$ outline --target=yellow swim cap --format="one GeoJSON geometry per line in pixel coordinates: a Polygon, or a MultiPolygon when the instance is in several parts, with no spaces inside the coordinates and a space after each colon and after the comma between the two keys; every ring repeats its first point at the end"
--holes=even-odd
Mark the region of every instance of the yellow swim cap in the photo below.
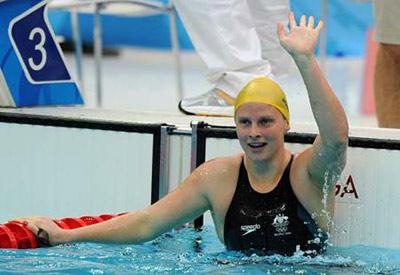
{"type": "Polygon", "coordinates": [[[285,94],[279,85],[274,81],[266,77],[260,77],[250,81],[240,92],[237,97],[235,103],[235,114],[239,107],[244,104],[251,102],[262,103],[266,104],[271,105],[279,110],[288,123],[290,119],[289,110],[285,94]]]}

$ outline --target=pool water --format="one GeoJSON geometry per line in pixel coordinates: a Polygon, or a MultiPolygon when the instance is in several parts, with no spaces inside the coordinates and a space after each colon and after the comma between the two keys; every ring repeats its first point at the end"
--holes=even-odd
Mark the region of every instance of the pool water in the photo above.
{"type": "Polygon", "coordinates": [[[376,274],[400,274],[400,250],[395,250],[363,246],[358,246],[347,248],[330,247],[324,255],[313,258],[296,255],[291,257],[275,256],[260,257],[255,255],[251,256],[246,256],[238,252],[226,251],[224,247],[219,241],[212,226],[206,226],[202,232],[197,232],[192,229],[187,228],[165,234],[153,241],[140,245],[118,245],[87,243],[69,244],[54,247],[28,250],[0,250],[0,274],[41,273],[59,274],[72,273],[99,274],[117,274],[126,273],[137,274],[160,273],[206,273],[229,274],[233,273],[270,274],[376,274]]]}

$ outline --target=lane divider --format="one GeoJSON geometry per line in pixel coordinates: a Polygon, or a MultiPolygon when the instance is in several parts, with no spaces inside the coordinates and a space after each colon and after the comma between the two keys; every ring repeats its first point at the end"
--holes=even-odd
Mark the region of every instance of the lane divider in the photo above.
{"type": "MultiPolygon", "coordinates": [[[[0,224],[0,249],[34,249],[40,247],[37,237],[33,233],[26,225],[20,222],[12,221],[5,224],[0,224]]],[[[103,222],[116,217],[127,213],[121,213],[116,215],[110,214],[104,214],[97,216],[84,216],[77,218],[69,218],[69,217],[58,220],[53,220],[60,228],[68,230],[91,225],[103,222]]]]}

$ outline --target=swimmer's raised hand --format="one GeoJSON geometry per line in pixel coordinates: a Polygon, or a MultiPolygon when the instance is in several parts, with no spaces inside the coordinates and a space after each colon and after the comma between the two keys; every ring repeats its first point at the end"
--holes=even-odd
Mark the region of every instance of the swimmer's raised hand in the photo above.
{"type": "Polygon", "coordinates": [[[319,21],[316,27],[314,27],[314,17],[311,15],[308,19],[304,14],[301,18],[299,24],[296,23],[295,17],[293,12],[289,12],[289,23],[290,29],[288,33],[285,30],[284,24],[281,22],[278,23],[277,32],[279,37],[280,43],[286,50],[290,54],[295,58],[302,56],[308,57],[314,55],[314,51],[317,44],[320,32],[323,27],[323,22],[319,21]]]}

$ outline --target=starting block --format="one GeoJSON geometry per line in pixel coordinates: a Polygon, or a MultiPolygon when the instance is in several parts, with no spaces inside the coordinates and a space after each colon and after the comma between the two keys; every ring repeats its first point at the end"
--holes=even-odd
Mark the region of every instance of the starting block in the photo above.
{"type": "Polygon", "coordinates": [[[47,0],[0,0],[0,106],[15,107],[43,105],[73,105],[84,104],[77,84],[72,78],[65,63],[61,49],[55,40],[55,36],[47,18],[47,0]]]}

